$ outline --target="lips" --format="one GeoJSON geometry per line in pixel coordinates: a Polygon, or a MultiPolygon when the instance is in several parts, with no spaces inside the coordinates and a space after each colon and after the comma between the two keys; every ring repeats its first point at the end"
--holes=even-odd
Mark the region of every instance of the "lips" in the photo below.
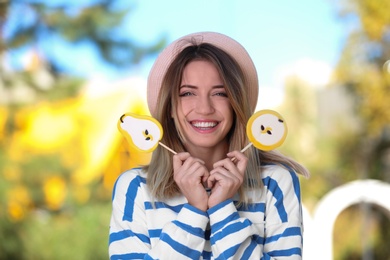
{"type": "Polygon", "coordinates": [[[190,122],[193,127],[200,130],[208,130],[212,129],[218,125],[220,123],[217,121],[192,121],[190,122]]]}

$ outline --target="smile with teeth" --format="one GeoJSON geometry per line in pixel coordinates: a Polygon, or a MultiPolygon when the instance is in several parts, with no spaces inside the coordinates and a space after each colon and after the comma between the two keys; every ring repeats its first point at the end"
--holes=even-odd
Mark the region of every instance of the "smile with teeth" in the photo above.
{"type": "Polygon", "coordinates": [[[211,129],[218,125],[218,122],[214,121],[192,121],[191,124],[193,127],[203,130],[211,129]]]}

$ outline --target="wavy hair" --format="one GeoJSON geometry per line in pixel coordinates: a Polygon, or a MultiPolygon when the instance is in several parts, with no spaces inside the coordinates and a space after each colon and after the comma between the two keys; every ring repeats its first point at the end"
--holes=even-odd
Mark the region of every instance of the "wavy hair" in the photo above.
{"type": "MultiPolygon", "coordinates": [[[[227,95],[233,110],[233,124],[231,129],[226,138],[229,145],[229,151],[240,150],[249,143],[246,133],[246,124],[250,117],[254,112],[250,106],[247,96],[247,83],[239,66],[235,60],[227,53],[211,44],[205,43],[199,44],[193,43],[181,51],[172,62],[163,79],[156,107],[156,119],[161,123],[164,133],[161,142],[178,152],[185,152],[182,130],[176,119],[176,114],[179,95],[179,89],[182,79],[183,70],[191,61],[198,60],[204,60],[212,63],[217,69],[223,81],[227,95]]],[[[147,184],[153,197],[157,199],[164,199],[173,197],[180,194],[180,190],[173,178],[173,165],[171,152],[160,146],[153,152],[151,163],[143,168],[147,173],[147,184]]],[[[276,151],[264,152],[252,147],[245,151],[245,154],[248,158],[248,163],[245,174],[244,182],[239,191],[240,203],[248,203],[250,198],[246,197],[246,191],[254,189],[258,189],[262,187],[261,174],[261,163],[273,163],[282,165],[284,167],[290,167],[305,176],[310,176],[305,167],[276,151]]]]}

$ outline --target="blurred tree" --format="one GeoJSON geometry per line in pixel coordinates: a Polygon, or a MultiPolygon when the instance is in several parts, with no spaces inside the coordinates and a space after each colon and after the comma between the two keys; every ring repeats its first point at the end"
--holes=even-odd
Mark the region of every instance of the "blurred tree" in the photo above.
{"type": "MultiPolygon", "coordinates": [[[[7,66],[1,65],[0,84],[0,90],[4,96],[0,99],[0,103],[18,103],[35,102],[43,96],[51,100],[71,96],[76,94],[81,82],[80,75],[75,76],[75,70],[80,64],[75,64],[67,67],[60,52],[65,51],[65,55],[69,55],[73,49],[86,46],[94,51],[95,55],[99,57],[101,61],[118,70],[128,69],[132,65],[141,61],[145,56],[155,54],[166,44],[163,37],[150,46],[138,44],[123,32],[123,21],[132,9],[117,0],[76,1],[58,1],[53,2],[42,0],[14,0],[14,1],[0,1],[1,36],[0,41],[0,59],[7,59],[7,66]],[[26,53],[30,53],[29,62],[25,64],[20,64],[13,59],[21,53],[28,57],[26,53]]],[[[89,56],[79,56],[79,60],[88,59],[89,56]]]]}
{"type": "MultiPolygon", "coordinates": [[[[82,129],[86,126],[85,115],[69,114],[70,108],[77,107],[80,101],[79,91],[87,79],[80,75],[76,75],[73,70],[64,64],[57,46],[62,46],[70,51],[81,46],[92,48],[101,61],[117,70],[126,69],[160,50],[165,44],[165,39],[161,38],[151,45],[146,47],[137,43],[121,31],[124,20],[131,10],[126,1],[110,0],[71,1],[15,0],[11,1],[0,1],[0,259],[106,259],[106,232],[102,231],[107,228],[109,215],[109,195],[100,182],[82,186],[73,184],[71,176],[84,158],[80,154],[83,150],[81,139],[86,137],[82,129]],[[56,139],[65,143],[65,147],[54,149],[48,149],[34,137],[26,141],[29,133],[36,134],[37,129],[45,129],[48,134],[68,133],[75,131],[80,134],[56,139]],[[32,117],[41,112],[42,120],[53,118],[59,120],[46,125],[32,117]],[[27,53],[28,61],[22,63],[14,62],[15,58],[27,53]],[[79,206],[87,201],[91,202],[85,208],[79,206]],[[34,143],[36,149],[29,148],[28,143],[34,143]],[[31,126],[39,126],[35,131],[31,126]]],[[[88,58],[80,55],[79,60],[88,58]]],[[[57,142],[50,142],[54,147],[57,142]]]]}
{"type": "Polygon", "coordinates": [[[118,0],[109,0],[83,1],[58,1],[53,2],[42,0],[15,0],[10,2],[6,1],[1,4],[1,13],[6,14],[2,35],[1,50],[15,51],[28,47],[34,49],[46,63],[53,73],[61,73],[65,69],[53,47],[59,44],[70,48],[74,48],[81,44],[87,44],[96,51],[96,54],[101,56],[102,60],[119,68],[137,63],[147,55],[153,54],[160,50],[165,44],[165,40],[161,39],[151,46],[145,47],[130,39],[127,34],[123,32],[123,21],[132,9],[126,6],[118,0]]]}
{"type": "Polygon", "coordinates": [[[354,0],[345,0],[338,2],[337,6],[341,17],[346,21],[350,31],[337,66],[335,84],[346,89],[354,97],[356,113],[360,119],[360,126],[355,134],[356,140],[352,147],[343,146],[342,157],[354,166],[358,178],[371,178],[383,180],[390,182],[390,104],[389,100],[390,88],[390,11],[390,1],[354,0]],[[347,153],[345,149],[355,151],[347,153]]]}
{"type": "MultiPolygon", "coordinates": [[[[345,92],[340,92],[338,88],[316,88],[298,76],[291,75],[285,80],[285,99],[282,106],[278,108],[284,116],[288,125],[289,134],[284,145],[281,147],[281,151],[297,160],[307,167],[312,173],[310,180],[302,180],[301,184],[304,204],[309,210],[313,210],[319,200],[335,187],[357,179],[356,165],[351,163],[357,152],[359,140],[355,131],[360,131],[360,124],[356,124],[355,119],[349,118],[358,116],[349,109],[350,100],[345,92]]],[[[382,241],[389,241],[389,226],[390,220],[384,211],[380,207],[364,204],[361,209],[359,205],[346,209],[339,217],[334,229],[334,259],[387,259],[389,252],[387,245],[382,241]],[[368,251],[376,258],[362,258],[363,253],[368,255],[368,251]],[[367,250],[368,247],[375,248],[375,253],[371,250],[367,250]]]]}
{"type": "MultiPolygon", "coordinates": [[[[335,143],[337,163],[339,169],[337,174],[344,176],[349,176],[353,178],[370,178],[390,182],[390,104],[389,100],[390,88],[390,20],[390,1],[374,0],[342,0],[334,3],[340,16],[347,25],[348,33],[335,73],[335,79],[334,86],[345,89],[353,101],[354,113],[358,121],[358,126],[346,135],[341,133],[335,143]]],[[[361,259],[387,259],[389,255],[388,242],[389,238],[389,232],[380,232],[381,239],[376,239],[370,246],[369,235],[370,229],[367,223],[362,223],[360,240],[362,247],[361,259]]],[[[364,220],[368,223],[376,213],[372,207],[362,204],[360,210],[364,220]]],[[[378,230],[389,230],[389,220],[381,218],[378,230]]],[[[342,259],[354,257],[351,253],[342,259]]],[[[342,233],[343,241],[346,234],[342,233]]],[[[344,177],[338,177],[339,180],[344,177]]]]}

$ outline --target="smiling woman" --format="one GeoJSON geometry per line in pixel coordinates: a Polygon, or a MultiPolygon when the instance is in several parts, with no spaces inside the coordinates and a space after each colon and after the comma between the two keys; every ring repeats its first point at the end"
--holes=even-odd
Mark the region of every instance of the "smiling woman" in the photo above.
{"type": "MultiPolygon", "coordinates": [[[[196,60],[189,63],[184,67],[179,95],[176,121],[182,135],[183,141],[187,152],[194,155],[196,154],[204,161],[209,156],[220,153],[224,154],[227,145],[225,138],[230,130],[233,122],[232,108],[226,93],[223,82],[216,67],[210,62],[202,60],[196,60]]],[[[208,168],[213,168],[210,164],[208,168]]]]}
{"type": "Polygon", "coordinates": [[[109,250],[111,259],[254,259],[283,257],[283,259],[302,259],[302,214],[299,182],[296,171],[308,177],[308,171],[296,162],[274,151],[260,151],[251,146],[243,152],[239,151],[250,142],[246,134],[246,125],[256,106],[258,89],[257,74],[252,61],[245,49],[236,41],[220,33],[204,32],[184,36],[167,47],[156,60],[148,78],[148,103],[151,114],[160,122],[164,132],[161,141],[176,150],[177,155],[159,146],[154,151],[150,164],[142,168],[129,170],[119,177],[114,187],[109,250]]]}

